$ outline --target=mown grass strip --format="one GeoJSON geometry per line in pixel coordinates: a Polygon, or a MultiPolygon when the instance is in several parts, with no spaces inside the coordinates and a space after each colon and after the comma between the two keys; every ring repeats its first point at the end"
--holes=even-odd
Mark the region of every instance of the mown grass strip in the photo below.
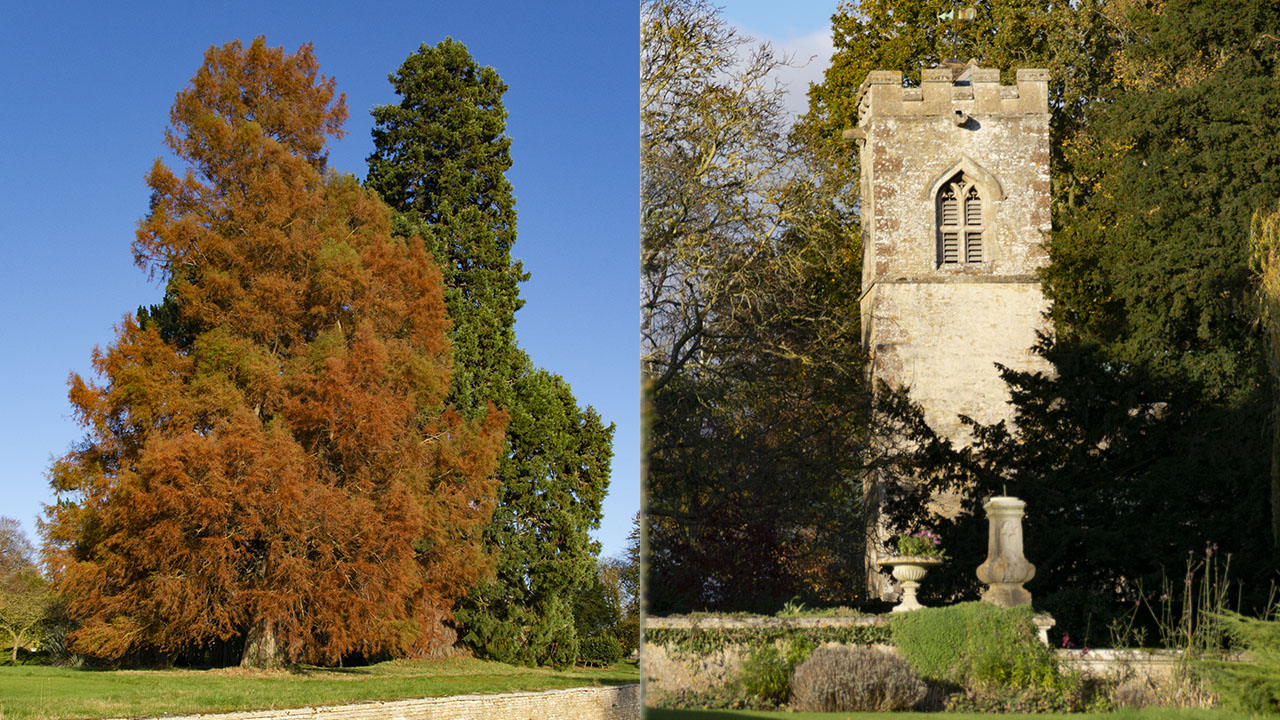
{"type": "Polygon", "coordinates": [[[359,668],[303,668],[292,671],[251,671],[242,669],[107,671],[32,666],[0,667],[0,717],[4,720],[81,720],[259,709],[274,709],[435,696],[541,690],[639,682],[639,673],[635,663],[623,664],[614,669],[578,669],[563,671],[517,667],[470,659],[449,659],[426,661],[395,661],[359,668]]]}

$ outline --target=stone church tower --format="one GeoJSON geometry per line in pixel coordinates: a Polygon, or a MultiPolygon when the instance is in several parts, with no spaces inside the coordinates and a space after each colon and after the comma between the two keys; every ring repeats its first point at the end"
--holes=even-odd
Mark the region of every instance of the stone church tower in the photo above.
{"type": "MultiPolygon", "coordinates": [[[[1031,351],[1038,330],[1047,329],[1046,308],[1037,272],[1048,260],[1043,244],[1050,226],[1048,71],[1036,69],[1018,69],[1016,86],[1000,85],[1000,71],[951,63],[924,71],[920,88],[904,88],[900,72],[872,71],[864,81],[858,95],[859,126],[845,134],[859,145],[861,164],[863,269],[860,307],[864,347],[869,356],[871,379],[909,388],[933,429],[961,446],[969,439],[957,416],[963,414],[985,424],[1011,417],[1008,393],[994,363],[1021,370],[1043,369],[1046,363],[1031,351]]],[[[868,572],[870,593],[883,597],[892,592],[876,565],[879,542],[886,532],[880,517],[881,488],[876,477],[868,477],[865,489],[868,511],[868,572]]],[[[939,512],[948,512],[946,500],[939,498],[939,512]]]]}

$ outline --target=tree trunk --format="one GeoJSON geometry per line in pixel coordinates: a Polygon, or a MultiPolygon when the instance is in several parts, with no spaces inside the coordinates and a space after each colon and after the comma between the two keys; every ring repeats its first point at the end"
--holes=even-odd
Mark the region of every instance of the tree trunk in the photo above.
{"type": "Polygon", "coordinates": [[[264,669],[278,668],[284,665],[282,652],[277,642],[274,624],[264,620],[259,620],[254,622],[246,635],[245,645],[240,664],[240,667],[264,669]]]}

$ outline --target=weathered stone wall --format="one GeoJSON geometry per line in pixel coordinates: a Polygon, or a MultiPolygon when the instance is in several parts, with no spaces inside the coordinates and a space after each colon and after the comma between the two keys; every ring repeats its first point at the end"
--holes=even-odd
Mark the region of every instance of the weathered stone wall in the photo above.
{"type": "Polygon", "coordinates": [[[1043,316],[1048,306],[1036,282],[935,282],[919,280],[882,282],[864,301],[864,327],[872,327],[872,373],[893,386],[910,386],[912,398],[921,405],[931,428],[956,442],[966,442],[968,435],[958,418],[961,413],[985,424],[1009,418],[1008,394],[995,362],[1020,371],[1042,369],[1045,361],[1031,351],[1038,331],[1048,330],[1043,316]]]}
{"type": "Polygon", "coordinates": [[[997,70],[974,68],[955,82],[950,68],[925,69],[921,89],[902,88],[900,72],[872,72],[860,90],[860,129],[866,138],[862,143],[864,242],[862,317],[865,346],[872,358],[874,377],[895,386],[910,385],[913,397],[924,406],[935,429],[959,441],[957,411],[989,423],[1009,416],[1008,394],[993,365],[997,362],[1022,369],[1041,366],[1028,352],[1046,309],[1036,273],[1048,260],[1042,243],[1050,227],[1050,198],[1047,72],[1039,70],[1019,70],[1017,86],[1000,86],[997,70]],[[976,180],[983,194],[983,262],[944,267],[938,263],[936,194],[941,185],[961,170],[976,180]],[[958,110],[969,118],[959,126],[952,120],[958,110]]]}
{"type": "MultiPolygon", "coordinates": [[[[712,631],[837,629],[886,625],[887,621],[880,616],[847,617],[771,618],[767,617],[747,618],[728,616],[701,616],[695,619],[684,617],[646,618],[645,625],[646,636],[641,648],[641,672],[646,702],[656,701],[666,694],[684,691],[700,692],[727,685],[736,678],[750,649],[744,643],[728,643],[710,652],[694,653],[650,641],[650,631],[663,629],[712,631]]],[[[785,652],[790,640],[779,638],[774,645],[785,652]]]]}
{"type": "Polygon", "coordinates": [[[1177,667],[1182,651],[1169,650],[1092,649],[1088,650],[1061,649],[1056,651],[1057,657],[1064,665],[1083,674],[1108,677],[1115,679],[1134,677],[1155,681],[1169,678],[1177,667]]]}
{"type": "Polygon", "coordinates": [[[167,720],[358,720],[640,720],[640,685],[633,684],[621,686],[561,689],[548,691],[458,696],[361,703],[348,705],[181,716],[164,716],[167,720]]]}
{"type": "MultiPolygon", "coordinates": [[[[727,644],[713,651],[700,653],[681,650],[651,641],[647,636],[641,651],[641,666],[646,702],[651,703],[666,694],[684,691],[700,692],[727,685],[738,675],[749,649],[743,644],[727,644]]],[[[1058,659],[1065,667],[1084,674],[1105,677],[1115,680],[1133,680],[1153,685],[1170,680],[1181,655],[1180,651],[1163,650],[1062,649],[1054,651],[1058,659]]],[[[719,631],[812,628],[846,628],[852,626],[884,625],[888,622],[882,615],[853,618],[746,618],[730,616],[701,616],[695,617],[646,618],[646,630],[662,629],[719,631]]],[[[874,647],[891,654],[898,654],[897,648],[889,644],[875,642],[874,647]]],[[[785,652],[787,640],[777,640],[774,645],[785,652]]]]}

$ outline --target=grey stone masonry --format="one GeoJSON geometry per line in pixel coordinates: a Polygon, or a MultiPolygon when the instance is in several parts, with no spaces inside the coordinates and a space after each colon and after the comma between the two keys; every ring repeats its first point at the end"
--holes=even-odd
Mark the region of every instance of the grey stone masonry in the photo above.
{"type": "Polygon", "coordinates": [[[485,694],[358,703],[345,705],[178,716],[165,716],[164,720],[483,720],[637,720],[641,717],[639,684],[609,687],[590,687],[531,692],[485,694]]]}
{"type": "MultiPolygon", "coordinates": [[[[1048,262],[1043,243],[1051,226],[1050,206],[1048,72],[1036,69],[1018,69],[1016,85],[1001,85],[999,70],[971,65],[925,69],[920,88],[903,88],[901,72],[873,71],[858,91],[859,126],[845,135],[857,141],[861,164],[863,273],[860,307],[864,347],[869,357],[872,380],[907,388],[934,430],[961,446],[971,441],[960,414],[985,424],[1011,419],[1009,396],[995,363],[1023,371],[1047,369],[1043,360],[1032,351],[1037,331],[1049,332],[1038,272],[1048,262]]],[[[872,592],[887,599],[893,592],[886,578],[875,570],[876,547],[888,532],[882,522],[880,480],[871,475],[865,489],[868,512],[868,575],[872,592]]],[[[935,498],[935,509],[944,515],[955,511],[949,498],[935,498]]]]}

